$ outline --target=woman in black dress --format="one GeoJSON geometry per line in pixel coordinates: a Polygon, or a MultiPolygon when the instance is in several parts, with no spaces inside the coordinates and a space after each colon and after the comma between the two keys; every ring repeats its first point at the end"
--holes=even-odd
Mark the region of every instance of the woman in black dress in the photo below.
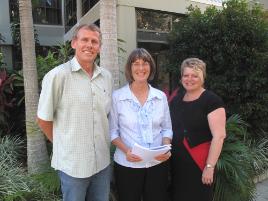
{"type": "Polygon", "coordinates": [[[223,101],[217,95],[210,91],[205,89],[203,84],[206,76],[206,64],[201,60],[197,58],[189,58],[184,60],[181,66],[181,80],[184,90],[180,90],[177,96],[171,101],[170,108],[173,131],[171,167],[172,171],[172,201],[212,201],[212,185],[214,180],[215,166],[221,152],[226,133],[225,129],[226,117],[223,101]]]}

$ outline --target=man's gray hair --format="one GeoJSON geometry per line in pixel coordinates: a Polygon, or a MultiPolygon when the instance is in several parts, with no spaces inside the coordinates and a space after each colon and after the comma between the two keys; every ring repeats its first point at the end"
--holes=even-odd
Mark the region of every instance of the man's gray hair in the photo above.
{"type": "Polygon", "coordinates": [[[84,29],[86,29],[91,31],[98,32],[99,34],[99,39],[101,44],[102,40],[102,36],[100,28],[97,25],[93,24],[82,24],[78,26],[77,26],[74,31],[73,33],[72,40],[76,38],[77,38],[77,37],[79,30],[84,29]]]}

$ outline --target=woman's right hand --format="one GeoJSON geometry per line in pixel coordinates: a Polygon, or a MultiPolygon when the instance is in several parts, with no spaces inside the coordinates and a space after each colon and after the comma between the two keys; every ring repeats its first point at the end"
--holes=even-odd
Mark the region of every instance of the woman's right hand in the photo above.
{"type": "Polygon", "coordinates": [[[126,157],[127,161],[132,162],[139,162],[143,160],[138,156],[134,154],[132,154],[131,149],[128,149],[126,155],[126,157]]]}

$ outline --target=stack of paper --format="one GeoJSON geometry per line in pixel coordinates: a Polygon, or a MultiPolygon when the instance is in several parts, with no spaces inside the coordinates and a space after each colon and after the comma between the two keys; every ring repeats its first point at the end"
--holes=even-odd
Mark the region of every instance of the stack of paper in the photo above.
{"type": "Polygon", "coordinates": [[[156,161],[155,158],[157,156],[166,153],[171,149],[171,145],[170,144],[166,145],[159,146],[157,147],[147,148],[140,145],[136,143],[135,143],[132,149],[132,153],[142,158],[142,161],[138,163],[144,163],[145,165],[156,161]]]}

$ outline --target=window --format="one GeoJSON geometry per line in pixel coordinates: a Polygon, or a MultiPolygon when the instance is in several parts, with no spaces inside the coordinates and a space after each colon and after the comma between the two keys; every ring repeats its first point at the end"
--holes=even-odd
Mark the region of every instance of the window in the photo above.
{"type": "Polygon", "coordinates": [[[197,2],[206,4],[218,6],[222,6],[223,0],[192,0],[190,1],[197,2]]]}
{"type": "Polygon", "coordinates": [[[156,11],[150,10],[138,9],[136,10],[137,26],[138,30],[149,31],[163,32],[167,33],[171,31],[172,27],[172,22],[179,19],[179,17],[173,14],[156,11]]]}
{"type": "Polygon", "coordinates": [[[82,15],[84,15],[94,6],[100,1],[98,0],[82,0],[82,15]]]}
{"type": "Polygon", "coordinates": [[[10,0],[9,2],[10,16],[10,20],[12,23],[20,21],[19,20],[19,11],[18,4],[18,0],[10,0]]]}
{"type": "Polygon", "coordinates": [[[65,32],[67,32],[75,25],[77,21],[76,10],[76,0],[65,0],[65,32]]]}
{"type": "Polygon", "coordinates": [[[61,16],[61,0],[41,0],[34,4],[33,5],[33,20],[35,24],[44,24],[59,25],[62,23],[61,16]]]}

